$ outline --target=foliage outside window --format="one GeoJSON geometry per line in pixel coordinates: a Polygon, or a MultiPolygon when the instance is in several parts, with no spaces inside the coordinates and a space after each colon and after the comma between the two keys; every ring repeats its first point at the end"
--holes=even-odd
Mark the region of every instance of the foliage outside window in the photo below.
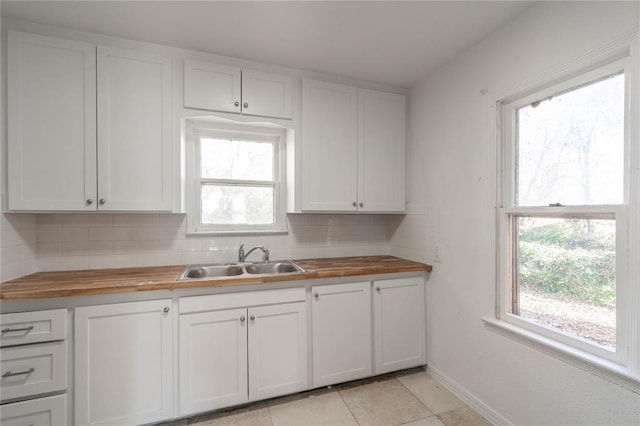
{"type": "Polygon", "coordinates": [[[190,155],[192,162],[190,181],[192,182],[192,193],[188,218],[190,231],[195,232],[235,233],[280,231],[284,230],[284,206],[282,182],[284,182],[284,163],[283,159],[284,139],[284,131],[246,126],[196,125],[189,129],[192,149],[190,155]]]}
{"type": "Polygon", "coordinates": [[[629,170],[628,163],[628,79],[626,62],[618,61],[555,85],[503,103],[503,162],[502,203],[500,210],[502,256],[501,316],[511,323],[615,362],[624,363],[628,359],[627,328],[619,325],[630,319],[622,302],[626,286],[627,253],[626,248],[629,170]]]}

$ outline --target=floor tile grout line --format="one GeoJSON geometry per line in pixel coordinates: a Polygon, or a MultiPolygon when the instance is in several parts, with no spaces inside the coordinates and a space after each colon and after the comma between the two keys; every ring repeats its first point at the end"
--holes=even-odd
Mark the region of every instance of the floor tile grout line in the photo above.
{"type": "Polygon", "coordinates": [[[343,403],[348,410],[355,422],[360,426],[362,426],[357,418],[351,409],[351,408],[348,403],[344,400],[340,391],[336,386],[335,390],[343,403]]]}
{"type": "MultiPolygon", "coordinates": [[[[394,374],[394,378],[412,395],[417,399],[419,403],[427,409],[431,414],[431,416],[427,416],[423,418],[426,418],[436,416],[437,418],[437,414],[429,407],[412,391],[399,380],[397,374],[394,374]]],[[[426,373],[426,369],[422,372],[426,373]]],[[[416,373],[414,374],[418,374],[420,373],[416,373]]]]}

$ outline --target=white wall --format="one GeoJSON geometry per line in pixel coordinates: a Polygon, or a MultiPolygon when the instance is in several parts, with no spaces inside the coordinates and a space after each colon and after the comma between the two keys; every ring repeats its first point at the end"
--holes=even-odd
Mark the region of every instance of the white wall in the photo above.
{"type": "MultiPolygon", "coordinates": [[[[38,271],[74,270],[140,266],[151,266],[236,261],[239,244],[244,244],[249,248],[262,244],[270,250],[272,259],[286,259],[389,254],[389,217],[382,215],[288,215],[289,234],[262,236],[186,236],[185,214],[128,214],[66,213],[62,214],[2,214],[0,225],[2,237],[0,250],[2,282],[38,271]]],[[[249,259],[260,259],[258,252],[249,259]]]]}
{"type": "Polygon", "coordinates": [[[496,144],[492,136],[490,99],[496,92],[592,50],[638,26],[640,13],[638,2],[541,2],[485,40],[415,86],[410,93],[409,156],[409,216],[395,223],[391,242],[393,254],[421,261],[432,261],[433,247],[440,247],[441,263],[435,263],[428,284],[428,366],[458,387],[495,418],[518,424],[640,424],[640,395],[485,329],[480,317],[494,314],[495,266],[496,144]]]}

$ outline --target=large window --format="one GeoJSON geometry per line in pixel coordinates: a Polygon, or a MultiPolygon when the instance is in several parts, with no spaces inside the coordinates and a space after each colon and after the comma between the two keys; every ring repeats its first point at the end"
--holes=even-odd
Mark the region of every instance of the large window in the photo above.
{"type": "Polygon", "coordinates": [[[190,161],[188,180],[191,184],[188,217],[190,232],[263,232],[284,230],[284,201],[282,196],[284,177],[283,151],[284,147],[284,133],[278,130],[245,126],[217,126],[190,124],[188,134],[190,139],[188,156],[190,161]]]}
{"type": "Polygon", "coordinates": [[[502,150],[503,154],[502,205],[500,209],[501,255],[501,317],[512,324],[623,365],[628,361],[630,316],[626,304],[628,255],[627,246],[629,195],[629,78],[627,62],[619,60],[556,84],[502,103],[502,150]]]}

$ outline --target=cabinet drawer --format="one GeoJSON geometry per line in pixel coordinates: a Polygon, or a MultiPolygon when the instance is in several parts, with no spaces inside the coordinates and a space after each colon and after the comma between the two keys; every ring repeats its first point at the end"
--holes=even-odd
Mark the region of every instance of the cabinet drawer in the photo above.
{"type": "Polygon", "coordinates": [[[179,299],[179,310],[180,314],[209,311],[242,307],[298,302],[305,300],[305,287],[294,288],[251,292],[185,297],[179,299]]]}
{"type": "Polygon", "coordinates": [[[67,309],[52,310],[4,314],[0,315],[0,328],[1,332],[0,343],[1,347],[59,340],[66,339],[66,329],[67,309]]]}
{"type": "Polygon", "coordinates": [[[16,398],[34,395],[66,389],[67,385],[67,341],[62,341],[19,347],[0,348],[0,369],[1,397],[3,401],[16,398]]]}
{"type": "Polygon", "coordinates": [[[8,404],[0,406],[0,422],[4,426],[22,426],[27,425],[50,426],[67,425],[67,420],[66,395],[58,395],[50,397],[8,404]]]}

